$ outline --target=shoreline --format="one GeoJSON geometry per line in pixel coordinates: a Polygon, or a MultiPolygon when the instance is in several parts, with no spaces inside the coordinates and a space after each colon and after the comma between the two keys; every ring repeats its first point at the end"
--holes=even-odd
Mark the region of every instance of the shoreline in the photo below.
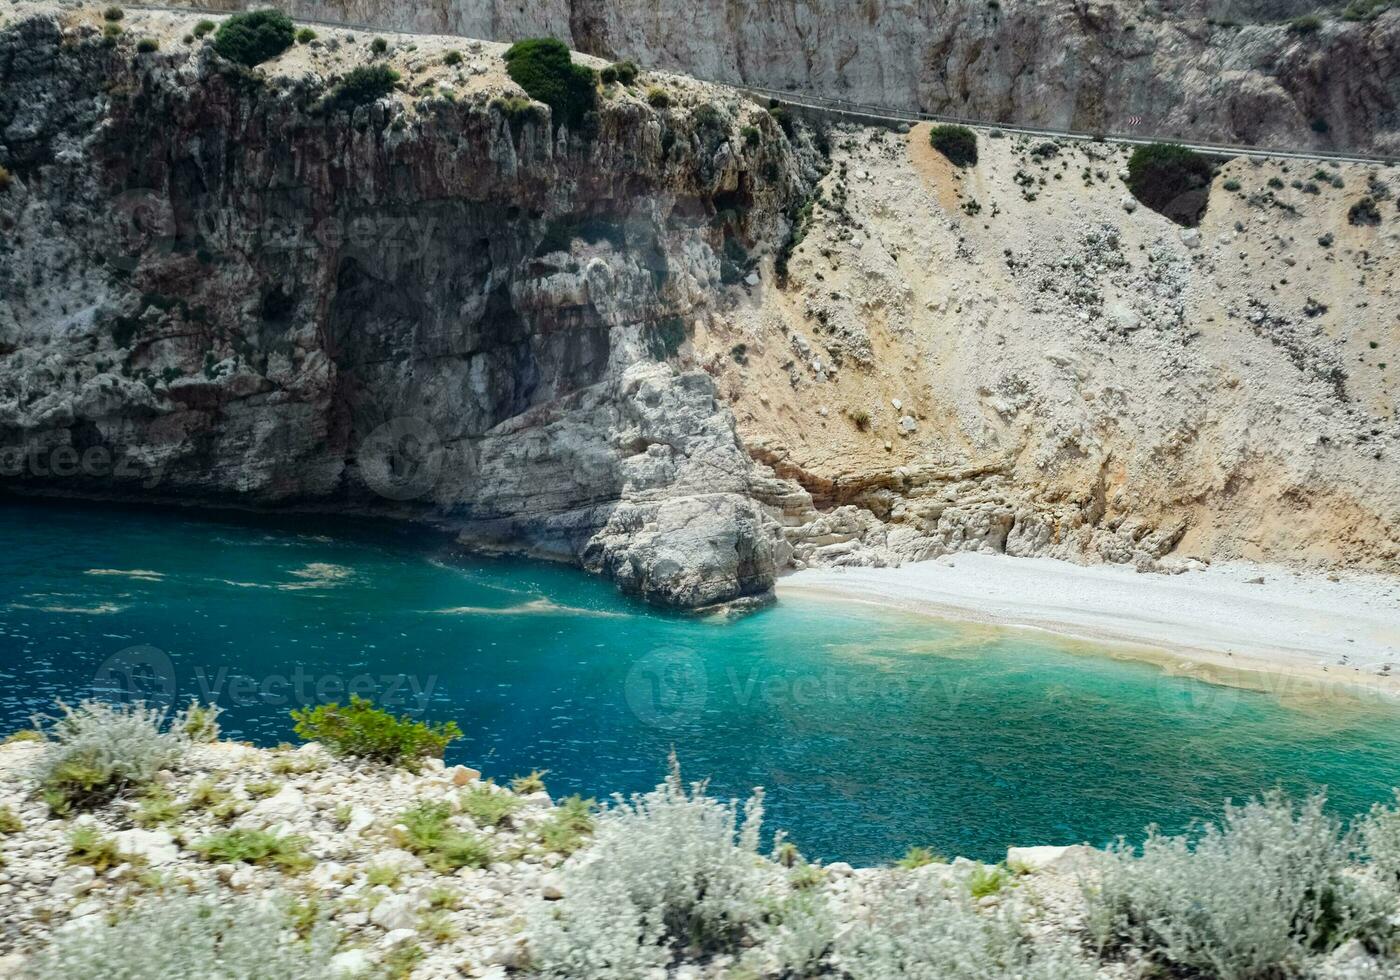
{"type": "Polygon", "coordinates": [[[962,553],[895,568],[806,569],[782,577],[776,586],[779,598],[822,598],[880,606],[918,615],[1040,632],[1095,645],[1112,656],[1152,663],[1165,671],[1211,682],[1309,698],[1330,693],[1394,702],[1400,699],[1400,579],[1373,573],[1350,572],[1334,581],[1327,574],[1238,561],[1175,575],[1141,573],[1122,565],[1083,566],[1055,559],[962,553]]]}

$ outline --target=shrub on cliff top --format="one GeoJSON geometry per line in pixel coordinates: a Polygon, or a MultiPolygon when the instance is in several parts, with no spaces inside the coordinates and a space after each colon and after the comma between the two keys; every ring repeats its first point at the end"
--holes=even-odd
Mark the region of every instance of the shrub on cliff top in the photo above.
{"type": "Polygon", "coordinates": [[[977,145],[975,133],[967,127],[954,125],[935,125],[930,132],[930,145],[956,166],[961,167],[974,166],[977,162],[977,145]]]}
{"type": "Polygon", "coordinates": [[[0,191],[6,190],[10,185],[12,181],[12,176],[10,172],[7,168],[0,166],[0,191]]]}
{"type": "Polygon", "coordinates": [[[566,125],[571,129],[579,129],[588,113],[596,107],[596,74],[591,68],[574,64],[567,46],[554,38],[537,38],[516,42],[505,54],[508,75],[532,98],[549,105],[553,111],[555,125],[566,125]]]}
{"type": "Polygon", "coordinates": [[[104,916],[91,916],[92,923],[56,932],[51,944],[20,971],[24,980],[98,980],[102,978],[203,978],[207,980],[301,980],[334,976],[330,963],[336,947],[335,930],[320,920],[304,929],[305,938],[289,937],[288,899],[253,899],[183,895],[151,902],[113,921],[104,916]]]}
{"type": "Polygon", "coordinates": [[[115,705],[85,700],[76,709],[60,703],[63,716],[54,720],[48,737],[52,742],[38,764],[42,792],[51,809],[58,813],[101,805],[130,787],[148,784],[158,772],[177,763],[188,744],[180,729],[182,714],[168,730],[161,730],[166,713],[137,702],[131,705],[115,705]]]}
{"type": "Polygon", "coordinates": [[[374,706],[369,700],[353,695],[348,706],[332,703],[290,712],[295,732],[302,738],[319,742],[335,755],[357,757],[388,764],[415,766],[420,759],[430,756],[440,757],[449,743],[463,736],[456,722],[430,724],[416,721],[406,716],[396,717],[374,706]]]}
{"type": "Polygon", "coordinates": [[[1204,212],[1214,168],[1208,159],[1192,150],[1176,144],[1156,143],[1138,147],[1131,156],[1128,165],[1128,185],[1132,194],[1145,205],[1177,223],[1188,227],[1196,225],[1204,212]]]}
{"type": "Polygon", "coordinates": [[[294,43],[295,31],[292,21],[278,10],[266,9],[230,16],[218,29],[215,35],[214,48],[221,56],[250,68],[282,53],[294,43]]]}
{"type": "Polygon", "coordinates": [[[400,78],[399,73],[383,65],[377,65],[357,67],[349,72],[332,93],[329,100],[334,107],[352,109],[358,106],[371,103],[390,93],[400,78]]]}

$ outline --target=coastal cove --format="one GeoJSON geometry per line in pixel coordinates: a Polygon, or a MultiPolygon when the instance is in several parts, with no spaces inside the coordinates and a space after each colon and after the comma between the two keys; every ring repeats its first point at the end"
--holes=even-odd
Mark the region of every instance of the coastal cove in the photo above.
{"type": "Polygon", "coordinates": [[[319,521],[186,516],[137,510],[7,502],[0,506],[0,681],[0,731],[19,729],[58,699],[126,695],[130,686],[164,704],[214,698],[225,707],[224,736],[270,746],[291,738],[290,707],[358,692],[396,709],[459,722],[466,735],[447,755],[500,780],[541,768],[552,793],[603,796],[653,787],[673,746],[689,778],[711,777],[711,793],[727,797],[766,787],[769,827],[785,829],[808,856],[866,865],[891,860],[913,845],[995,861],[1008,845],[1104,843],[1154,822],[1171,832],[1218,813],[1222,799],[1247,797],[1278,785],[1298,794],[1326,784],[1337,812],[1350,816],[1387,797],[1400,779],[1400,714],[1380,699],[1352,698],[1335,689],[1313,699],[1207,683],[1118,656],[1113,648],[790,592],[772,609],[735,620],[663,615],[617,595],[611,585],[562,566],[465,558],[418,532],[319,521]]]}

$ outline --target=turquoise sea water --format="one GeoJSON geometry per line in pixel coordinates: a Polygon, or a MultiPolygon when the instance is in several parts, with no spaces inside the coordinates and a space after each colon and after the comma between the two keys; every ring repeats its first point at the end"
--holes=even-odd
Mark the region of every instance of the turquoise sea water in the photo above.
{"type": "Polygon", "coordinates": [[[1113,659],[1042,635],[965,626],[832,601],[793,600],[733,623],[659,615],[619,597],[609,585],[569,569],[523,562],[461,559],[439,539],[403,531],[300,519],[280,522],[26,503],[0,503],[0,732],[20,728],[57,698],[144,693],[160,701],[218,697],[226,735],[272,744],[293,738],[286,712],[298,703],[343,697],[349,689],[436,719],[456,718],[468,736],[448,753],[501,779],[542,767],[552,792],[599,796],[653,786],[673,746],[690,777],[711,776],[713,792],[731,796],[766,786],[770,827],[784,827],[808,855],[868,864],[898,856],[912,843],[993,860],[1010,844],[1102,843],[1155,822],[1173,831],[1217,812],[1221,801],[1281,785],[1296,793],[1326,783],[1339,810],[1350,815],[1387,796],[1400,779],[1400,711],[1344,698],[1297,700],[1166,676],[1150,665],[1113,659]]]}

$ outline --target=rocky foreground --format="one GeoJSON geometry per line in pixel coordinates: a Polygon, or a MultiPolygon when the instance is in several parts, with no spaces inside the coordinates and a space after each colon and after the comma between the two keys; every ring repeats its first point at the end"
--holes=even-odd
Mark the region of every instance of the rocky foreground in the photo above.
{"type": "MultiPolygon", "coordinates": [[[[22,740],[0,746],[0,810],[16,818],[0,839],[0,975],[13,976],[61,930],[85,928],[146,901],[181,893],[212,893],[225,898],[271,896],[292,901],[312,920],[321,915],[340,937],[332,975],[369,976],[396,969],[413,978],[498,977],[528,969],[531,953],[521,929],[531,905],[561,900],[566,883],[557,870],[577,847],[586,850],[590,833],[573,804],[558,805],[544,789],[520,782],[515,790],[484,780],[478,771],[428,758],[419,773],[334,759],[316,743],[269,750],[229,741],[190,746],[178,767],[161,773],[157,790],[70,818],[54,817],[37,795],[36,764],[47,748],[43,742],[22,740]],[[405,850],[405,814],[425,804],[446,804],[453,826],[479,838],[482,849],[469,866],[447,871],[432,854],[405,850]],[[194,846],[211,835],[238,829],[267,832],[293,844],[285,853],[247,861],[204,858],[194,846]],[[75,849],[75,836],[94,832],[100,844],[75,849]]],[[[1047,902],[1045,927],[1062,921],[1086,848],[1013,848],[1008,857],[1022,872],[1040,872],[1016,880],[1015,891],[1033,891],[1047,902]]],[[[914,872],[852,868],[847,864],[803,865],[812,887],[853,908],[863,891],[889,875],[965,873],[980,866],[963,861],[914,872]]],[[[734,976],[735,957],[682,966],[677,976],[734,976]]],[[[1000,900],[993,893],[981,904],[994,907],[1000,900]]]]}

